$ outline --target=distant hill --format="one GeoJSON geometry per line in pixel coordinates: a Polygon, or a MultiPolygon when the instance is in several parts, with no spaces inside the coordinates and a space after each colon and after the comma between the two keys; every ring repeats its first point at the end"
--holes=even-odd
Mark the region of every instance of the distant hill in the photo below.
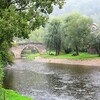
{"type": "Polygon", "coordinates": [[[63,14],[67,14],[76,11],[74,12],[79,12],[85,15],[92,17],[95,21],[96,22],[100,22],[99,20],[100,18],[100,0],[66,0],[67,3],[65,4],[64,5],[62,9],[59,9],[58,6],[54,6],[54,10],[52,14],[50,15],[53,16],[59,16],[63,14]]]}

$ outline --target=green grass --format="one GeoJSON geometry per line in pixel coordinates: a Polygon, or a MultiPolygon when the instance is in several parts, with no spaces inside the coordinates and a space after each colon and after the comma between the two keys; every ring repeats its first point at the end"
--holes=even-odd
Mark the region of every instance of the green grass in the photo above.
{"type": "Polygon", "coordinates": [[[72,52],[71,54],[61,54],[57,56],[53,55],[45,54],[42,55],[38,54],[32,54],[26,55],[26,58],[30,60],[34,60],[36,56],[37,57],[39,56],[45,58],[49,58],[62,59],[68,59],[81,60],[91,59],[100,58],[97,54],[81,53],[80,52],[79,56],[72,56],[72,52]]]}
{"type": "Polygon", "coordinates": [[[12,90],[8,90],[1,88],[0,89],[0,100],[4,100],[4,94],[5,96],[5,100],[31,100],[33,99],[23,96],[22,96],[18,93],[12,90]]]}
{"type": "Polygon", "coordinates": [[[72,56],[72,52],[71,54],[62,54],[57,56],[53,55],[49,55],[47,54],[41,55],[41,57],[46,58],[55,58],[60,59],[58,58],[63,59],[69,59],[82,60],[89,59],[100,58],[99,56],[95,54],[82,53],[81,52],[79,56],[72,56]]]}
{"type": "Polygon", "coordinates": [[[25,55],[26,59],[32,60],[36,59],[34,58],[41,55],[38,53],[34,54],[29,54],[25,55]]]}

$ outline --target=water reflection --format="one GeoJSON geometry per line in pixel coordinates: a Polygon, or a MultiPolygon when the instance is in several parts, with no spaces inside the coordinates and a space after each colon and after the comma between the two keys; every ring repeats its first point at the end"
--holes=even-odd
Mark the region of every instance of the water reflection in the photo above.
{"type": "Polygon", "coordinates": [[[26,95],[30,97],[35,98],[35,100],[99,100],[100,94],[100,68],[95,67],[95,68],[92,67],[76,66],[57,64],[51,64],[39,63],[27,61],[20,61],[22,62],[17,62],[15,65],[10,68],[6,70],[6,76],[4,81],[5,85],[6,88],[10,88],[18,91],[24,95],[26,95]]]}

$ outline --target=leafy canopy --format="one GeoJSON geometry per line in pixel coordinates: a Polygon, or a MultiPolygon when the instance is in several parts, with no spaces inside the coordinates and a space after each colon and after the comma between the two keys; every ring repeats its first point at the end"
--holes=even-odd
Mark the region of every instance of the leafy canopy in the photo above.
{"type": "Polygon", "coordinates": [[[85,48],[89,40],[88,38],[89,38],[91,31],[90,27],[88,27],[92,24],[92,20],[90,18],[83,16],[78,13],[73,13],[71,14],[66,18],[64,28],[65,39],[66,38],[65,40],[68,44],[70,47],[75,49],[77,56],[78,54],[79,49],[84,47],[85,45],[85,48]]]}
{"type": "Polygon", "coordinates": [[[30,34],[31,30],[36,30],[34,29],[41,27],[39,26],[44,26],[46,21],[47,21],[47,15],[51,13],[53,10],[53,5],[54,5],[58,4],[60,8],[61,8],[65,0],[0,0],[0,53],[2,60],[5,65],[12,61],[12,56],[10,59],[11,53],[9,51],[10,47],[11,48],[14,37],[24,38],[28,38],[29,34],[30,34]]]}
{"type": "Polygon", "coordinates": [[[59,54],[61,47],[61,23],[58,19],[54,19],[50,22],[49,23],[47,26],[47,33],[44,38],[44,41],[47,49],[51,50],[55,50],[56,54],[56,55],[60,55],[59,54]]]}

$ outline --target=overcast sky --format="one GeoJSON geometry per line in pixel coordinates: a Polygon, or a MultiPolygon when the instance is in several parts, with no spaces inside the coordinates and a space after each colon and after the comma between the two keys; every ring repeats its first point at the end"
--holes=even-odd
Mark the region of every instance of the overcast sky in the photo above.
{"type": "Polygon", "coordinates": [[[96,13],[99,13],[100,11],[100,0],[67,0],[67,2],[63,7],[62,9],[59,9],[58,6],[54,7],[54,10],[52,14],[50,15],[54,15],[58,16],[64,14],[70,13],[76,11],[77,12],[81,12],[83,14],[91,16],[92,15],[96,13]]]}

